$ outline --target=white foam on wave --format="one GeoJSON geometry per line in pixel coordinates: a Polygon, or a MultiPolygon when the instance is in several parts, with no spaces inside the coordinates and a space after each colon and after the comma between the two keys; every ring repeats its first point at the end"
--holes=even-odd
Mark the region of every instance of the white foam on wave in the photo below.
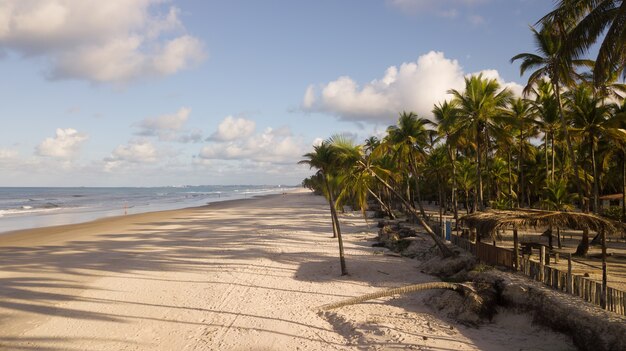
{"type": "Polygon", "coordinates": [[[23,206],[18,209],[8,209],[0,210],[0,217],[9,216],[29,215],[36,214],[42,214],[50,212],[57,211],[61,209],[60,207],[46,208],[34,208],[31,206],[23,206]]]}

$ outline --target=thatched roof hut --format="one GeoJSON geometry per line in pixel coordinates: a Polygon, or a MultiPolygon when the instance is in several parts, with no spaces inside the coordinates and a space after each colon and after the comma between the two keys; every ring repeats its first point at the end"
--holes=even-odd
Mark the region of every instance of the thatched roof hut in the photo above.
{"type": "Polygon", "coordinates": [[[621,224],[592,214],[576,212],[568,212],[550,211],[526,209],[518,209],[516,210],[493,210],[482,212],[478,212],[464,216],[460,218],[461,223],[476,229],[481,236],[490,236],[496,239],[499,230],[528,228],[547,227],[580,230],[587,229],[599,233],[603,231],[608,235],[614,235],[622,231],[621,224]]]}

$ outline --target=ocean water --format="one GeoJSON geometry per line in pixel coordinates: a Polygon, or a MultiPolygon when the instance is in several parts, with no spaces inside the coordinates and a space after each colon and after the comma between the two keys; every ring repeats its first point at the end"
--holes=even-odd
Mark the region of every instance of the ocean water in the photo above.
{"type": "Polygon", "coordinates": [[[66,224],[80,223],[105,217],[164,210],[178,209],[187,207],[200,206],[213,202],[246,198],[259,195],[283,192],[290,187],[278,186],[182,186],[180,187],[122,187],[118,188],[66,187],[27,187],[23,188],[13,187],[0,187],[0,233],[15,230],[66,224]]]}

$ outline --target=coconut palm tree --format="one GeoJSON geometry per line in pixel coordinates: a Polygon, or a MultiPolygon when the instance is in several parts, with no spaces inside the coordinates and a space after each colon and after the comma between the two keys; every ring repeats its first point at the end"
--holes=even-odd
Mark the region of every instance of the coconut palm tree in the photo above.
{"type": "MultiPolygon", "coordinates": [[[[541,202],[542,207],[548,210],[559,211],[568,211],[573,209],[571,203],[574,197],[568,192],[567,183],[563,178],[553,181],[549,180],[544,188],[544,197],[541,202]]],[[[548,228],[549,244],[550,249],[552,249],[553,233],[552,227],[548,228]]],[[[557,226],[557,237],[558,247],[561,248],[561,241],[560,230],[557,226]]]]}
{"type": "Polygon", "coordinates": [[[536,98],[531,101],[533,112],[538,118],[537,122],[544,135],[544,158],[546,170],[546,182],[549,180],[554,181],[555,171],[555,137],[558,132],[559,113],[558,106],[555,96],[552,84],[545,79],[541,79],[532,87],[532,94],[536,98]]]}
{"type": "Polygon", "coordinates": [[[345,261],[343,243],[340,225],[337,214],[335,204],[334,191],[331,187],[329,179],[337,172],[337,150],[332,144],[332,140],[327,140],[318,145],[314,146],[314,151],[303,155],[305,159],[298,162],[300,164],[306,164],[318,170],[317,174],[322,178],[327,194],[327,198],[330,209],[334,235],[338,240],[340,261],[341,271],[341,275],[348,275],[345,261]]]}
{"type": "Polygon", "coordinates": [[[387,128],[387,135],[384,141],[385,148],[391,151],[396,162],[407,165],[413,178],[418,206],[422,217],[427,218],[422,203],[419,181],[420,172],[417,165],[424,161],[426,154],[426,150],[429,146],[429,134],[426,126],[434,124],[430,121],[419,117],[413,112],[402,112],[399,117],[397,124],[387,128]]]}
{"type": "Polygon", "coordinates": [[[462,134],[460,129],[456,128],[455,124],[459,110],[458,109],[456,103],[452,102],[444,101],[433,108],[432,112],[438,124],[438,130],[441,136],[445,137],[445,139],[447,154],[452,171],[452,182],[451,199],[453,207],[455,222],[458,221],[457,178],[456,173],[456,165],[457,143],[459,138],[462,134]]]}
{"type": "Polygon", "coordinates": [[[537,31],[535,28],[531,27],[538,54],[528,53],[522,53],[511,58],[511,62],[521,60],[520,75],[524,74],[527,70],[536,69],[530,75],[524,91],[526,95],[531,91],[533,86],[546,76],[552,84],[558,107],[562,133],[565,138],[570,159],[573,165],[575,183],[582,203],[584,197],[577,164],[572,143],[568,131],[568,125],[565,119],[561,97],[561,91],[564,86],[573,86],[575,80],[578,76],[575,69],[582,66],[590,66],[589,60],[580,60],[569,55],[565,49],[566,42],[565,38],[567,33],[563,22],[551,21],[544,21],[541,30],[537,31]]]}
{"type": "Polygon", "coordinates": [[[572,21],[576,23],[568,34],[566,49],[570,56],[577,56],[585,53],[604,35],[603,39],[600,45],[596,59],[596,64],[593,71],[594,80],[598,86],[607,79],[614,72],[623,72],[626,65],[626,9],[626,3],[622,0],[559,0],[555,9],[541,20],[543,24],[557,21],[572,21]]]}
{"type": "Polygon", "coordinates": [[[455,255],[446,245],[440,236],[437,235],[425,221],[413,205],[406,198],[387,181],[394,178],[389,175],[389,171],[372,162],[375,157],[386,152],[386,145],[381,145],[368,156],[366,157],[360,148],[349,147],[342,150],[340,145],[339,152],[342,165],[349,173],[356,175],[363,173],[367,173],[374,178],[383,186],[392,193],[395,197],[401,201],[409,213],[414,216],[427,233],[437,245],[443,257],[449,257],[455,255]]]}
{"type": "Polygon", "coordinates": [[[513,94],[507,89],[502,89],[496,80],[483,78],[482,74],[469,76],[465,78],[465,91],[461,91],[454,89],[448,91],[448,93],[453,95],[453,99],[458,106],[459,112],[456,121],[457,128],[473,133],[475,137],[477,173],[476,178],[478,183],[476,188],[477,198],[477,203],[480,210],[484,210],[483,187],[482,171],[484,150],[483,146],[489,138],[489,131],[496,127],[494,121],[501,113],[501,109],[505,108],[513,94]]]}
{"type": "Polygon", "coordinates": [[[522,98],[517,98],[510,101],[509,109],[506,110],[504,114],[510,119],[509,123],[517,127],[518,137],[518,180],[519,178],[518,199],[520,205],[524,203],[524,199],[529,200],[529,196],[524,188],[526,184],[525,179],[524,167],[525,163],[525,155],[529,154],[525,151],[532,146],[526,141],[537,135],[537,123],[529,101],[522,98]]]}
{"type": "MultiPolygon", "coordinates": [[[[469,197],[470,191],[475,187],[476,181],[475,179],[476,175],[475,165],[467,158],[463,158],[459,160],[457,177],[456,181],[460,189],[464,195],[464,202],[466,209],[466,213],[470,214],[469,197]]],[[[476,204],[475,203],[471,206],[475,209],[476,204]]]]}
{"type": "Polygon", "coordinates": [[[584,85],[580,85],[567,93],[566,107],[572,119],[573,127],[572,132],[580,137],[589,148],[589,153],[591,157],[591,163],[593,182],[593,211],[599,214],[599,178],[596,155],[600,138],[606,135],[609,124],[608,114],[609,110],[608,106],[600,104],[600,98],[592,96],[592,91],[584,85]]]}

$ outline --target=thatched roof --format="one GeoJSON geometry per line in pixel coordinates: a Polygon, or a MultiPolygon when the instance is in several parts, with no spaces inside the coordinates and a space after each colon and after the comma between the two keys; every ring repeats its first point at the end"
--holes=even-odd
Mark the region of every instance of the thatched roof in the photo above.
{"type": "Polygon", "coordinates": [[[525,228],[549,227],[567,229],[581,230],[586,228],[592,231],[597,232],[604,230],[607,235],[615,234],[622,231],[621,224],[592,214],[581,213],[577,212],[565,212],[521,209],[519,210],[493,210],[482,212],[478,212],[461,217],[460,220],[463,224],[476,229],[482,236],[489,235],[496,238],[498,230],[511,229],[516,228],[520,229],[525,228]]]}

